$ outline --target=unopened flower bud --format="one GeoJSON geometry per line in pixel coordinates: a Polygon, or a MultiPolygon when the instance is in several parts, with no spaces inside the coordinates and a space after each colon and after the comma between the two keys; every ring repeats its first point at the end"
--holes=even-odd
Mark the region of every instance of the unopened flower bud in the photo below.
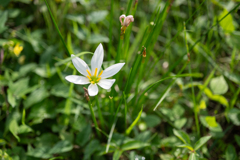
{"type": "Polygon", "coordinates": [[[135,8],[138,3],[138,0],[135,0],[134,5],[133,9],[134,8],[135,8]]]}
{"type": "Polygon", "coordinates": [[[146,47],[142,46],[144,47],[142,54],[143,57],[146,57],[146,47]]]}
{"type": "Polygon", "coordinates": [[[125,15],[121,15],[119,18],[119,20],[121,24],[122,26],[123,24],[123,22],[126,17],[125,15]]]}
{"type": "Polygon", "coordinates": [[[88,102],[90,100],[88,90],[84,87],[83,86],[84,92],[84,96],[88,102]]]}
{"type": "Polygon", "coordinates": [[[0,64],[4,63],[3,62],[4,56],[4,51],[5,50],[1,49],[0,56],[0,64]]]}
{"type": "Polygon", "coordinates": [[[127,18],[125,15],[121,15],[119,18],[120,21],[122,26],[128,27],[130,24],[130,23],[134,21],[134,19],[132,15],[128,15],[127,18]],[[121,20],[124,19],[123,21],[121,20]]]}
{"type": "Polygon", "coordinates": [[[130,25],[130,23],[134,21],[134,19],[132,15],[124,16],[126,15],[121,15],[119,18],[121,25],[122,25],[121,30],[121,37],[120,35],[121,39],[123,39],[126,28],[130,25]]]}
{"type": "Polygon", "coordinates": [[[143,49],[142,54],[143,60],[142,58],[142,63],[146,62],[145,61],[146,55],[146,47],[142,46],[143,49]]]}

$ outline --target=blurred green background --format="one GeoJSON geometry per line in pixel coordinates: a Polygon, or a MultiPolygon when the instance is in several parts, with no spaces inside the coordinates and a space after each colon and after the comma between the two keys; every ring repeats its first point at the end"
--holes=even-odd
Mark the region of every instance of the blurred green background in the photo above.
{"type": "Polygon", "coordinates": [[[106,160],[110,159],[151,160],[159,159],[164,160],[214,160],[219,159],[236,160],[240,158],[240,87],[240,53],[240,36],[239,27],[240,21],[239,0],[111,0],[105,1],[90,0],[0,0],[0,139],[0,159],[26,160],[63,159],[69,160],[88,159],[106,160]],[[65,76],[75,74],[79,75],[73,65],[68,53],[77,55],[90,65],[91,55],[101,42],[104,46],[104,69],[117,62],[127,63],[115,77],[116,81],[110,92],[100,88],[97,97],[91,97],[91,102],[99,128],[94,125],[88,103],[84,96],[83,86],[70,83],[64,79],[65,76]],[[134,15],[134,22],[127,27],[123,40],[120,36],[121,24],[118,17],[123,14],[128,15],[134,15]],[[53,20],[57,24],[66,46],[62,42],[53,20]],[[49,4],[54,20],[50,17],[49,10],[45,2],[49,4]]]}

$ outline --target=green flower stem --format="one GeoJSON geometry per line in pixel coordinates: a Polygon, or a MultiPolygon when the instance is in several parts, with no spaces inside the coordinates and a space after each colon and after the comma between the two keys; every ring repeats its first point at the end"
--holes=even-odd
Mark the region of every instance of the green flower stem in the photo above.
{"type": "MultiPolygon", "coordinates": [[[[195,121],[197,129],[198,136],[200,136],[200,130],[198,116],[198,110],[196,102],[195,93],[193,85],[192,85],[191,90],[192,88],[192,96],[194,107],[194,111],[195,121]]],[[[188,63],[189,71],[190,75],[192,73],[191,68],[191,63],[190,54],[188,46],[188,44],[186,36],[186,26],[184,21],[184,34],[186,47],[189,64],[188,63]]],[[[190,77],[191,81],[191,83],[193,83],[193,81],[192,77],[190,77]]]]}
{"type": "Polygon", "coordinates": [[[90,97],[88,102],[90,110],[92,117],[95,127],[96,130],[99,137],[101,137],[101,135],[98,129],[96,128],[99,128],[96,120],[95,116],[92,106],[92,104],[90,99],[90,97]]]}
{"type": "Polygon", "coordinates": [[[115,61],[115,63],[119,63],[121,58],[121,53],[122,47],[123,39],[119,39],[118,50],[117,51],[117,55],[115,61]]]}
{"type": "Polygon", "coordinates": [[[109,38],[108,49],[108,53],[107,60],[110,61],[111,60],[112,46],[112,35],[113,21],[113,9],[114,5],[113,7],[114,1],[115,0],[111,0],[111,6],[110,15],[110,19],[109,34],[109,38]]]}
{"type": "Polygon", "coordinates": [[[104,121],[101,111],[99,104],[98,98],[99,97],[95,96],[96,104],[98,108],[98,113],[100,121],[102,127],[104,127],[104,121]]]}
{"type": "Polygon", "coordinates": [[[112,123],[114,113],[114,109],[113,98],[110,98],[110,109],[111,113],[110,120],[112,123]]]}
{"type": "Polygon", "coordinates": [[[66,44],[65,43],[60,31],[55,20],[53,16],[49,5],[47,1],[48,0],[44,0],[47,7],[50,15],[51,17],[55,27],[57,31],[64,46],[68,54],[71,55],[68,49],[66,44]]]}

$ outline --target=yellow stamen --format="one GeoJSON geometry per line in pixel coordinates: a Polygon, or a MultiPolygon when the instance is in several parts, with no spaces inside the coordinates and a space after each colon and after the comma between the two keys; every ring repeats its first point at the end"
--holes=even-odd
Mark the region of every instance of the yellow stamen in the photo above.
{"type": "Polygon", "coordinates": [[[98,76],[99,77],[102,75],[103,71],[103,69],[98,76]]]}
{"type": "Polygon", "coordinates": [[[88,72],[89,76],[91,76],[91,74],[89,70],[85,70],[88,72]]]}
{"type": "Polygon", "coordinates": [[[102,78],[100,77],[96,80],[98,81],[102,78]]]}
{"type": "Polygon", "coordinates": [[[94,75],[95,77],[97,75],[97,71],[98,69],[96,67],[94,75]]]}
{"type": "Polygon", "coordinates": [[[87,78],[91,81],[92,80],[87,74],[87,78]]]}

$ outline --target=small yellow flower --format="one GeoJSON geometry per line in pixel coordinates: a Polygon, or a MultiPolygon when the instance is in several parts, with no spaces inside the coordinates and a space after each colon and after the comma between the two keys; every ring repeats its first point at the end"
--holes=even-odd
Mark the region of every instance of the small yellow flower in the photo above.
{"type": "Polygon", "coordinates": [[[18,43],[17,43],[14,48],[13,51],[16,56],[20,56],[19,55],[23,49],[23,47],[18,45],[20,44],[18,43]]]}

